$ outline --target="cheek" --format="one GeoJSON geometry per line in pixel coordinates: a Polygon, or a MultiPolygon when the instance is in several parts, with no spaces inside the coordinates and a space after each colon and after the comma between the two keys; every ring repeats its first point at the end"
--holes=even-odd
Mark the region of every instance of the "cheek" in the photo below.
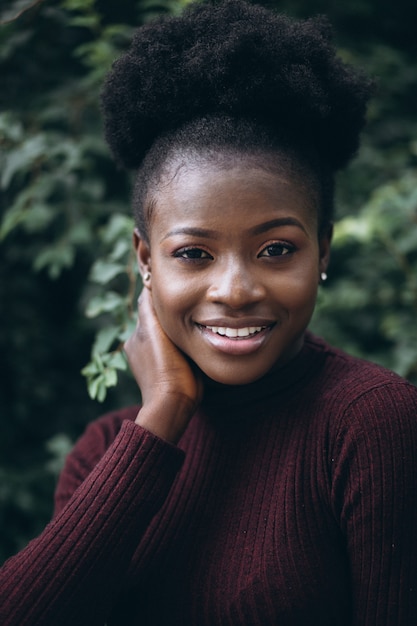
{"type": "Polygon", "coordinates": [[[309,269],[297,271],[295,274],[292,274],[288,282],[285,290],[286,294],[286,299],[289,309],[298,310],[301,312],[314,307],[317,296],[318,286],[318,278],[317,273],[314,267],[310,267],[309,269]]]}
{"type": "Polygon", "coordinates": [[[180,290],[175,288],[175,286],[171,284],[166,284],[162,281],[153,281],[152,288],[152,296],[155,309],[160,320],[164,317],[168,317],[181,306],[180,290]]]}
{"type": "Polygon", "coordinates": [[[183,280],[175,279],[171,276],[163,275],[162,278],[153,273],[152,290],[152,298],[157,316],[164,330],[172,339],[171,335],[187,316],[191,309],[193,301],[193,294],[189,284],[183,280]]]}

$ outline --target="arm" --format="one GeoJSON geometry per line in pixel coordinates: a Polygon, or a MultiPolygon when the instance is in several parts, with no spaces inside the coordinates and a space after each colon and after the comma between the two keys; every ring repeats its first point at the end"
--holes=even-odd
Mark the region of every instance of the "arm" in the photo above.
{"type": "Polygon", "coordinates": [[[132,556],[150,521],[166,499],[183,458],[183,453],[173,445],[181,436],[198,403],[200,386],[186,359],[169,340],[161,328],[153,310],[150,293],[142,297],[138,326],[126,349],[133,371],[142,391],[143,407],[136,417],[136,424],[125,419],[114,441],[101,457],[103,431],[99,432],[96,426],[90,427],[88,434],[70,456],[58,489],[56,516],[41,535],[5,564],[0,572],[0,623],[4,626],[75,626],[102,626],[119,593],[132,556]]]}
{"type": "Polygon", "coordinates": [[[372,390],[353,403],[344,417],[331,458],[333,467],[332,496],[335,513],[346,539],[352,585],[353,603],[352,626],[409,626],[417,622],[417,389],[406,383],[396,383],[372,390]]]}
{"type": "MultiPolygon", "coordinates": [[[[0,572],[0,623],[4,626],[60,625],[79,626],[102,625],[120,591],[132,555],[151,520],[164,501],[183,459],[183,453],[178,449],[162,441],[126,419],[114,442],[88,476],[79,486],[68,502],[38,538],[34,540],[20,553],[6,562],[0,572]]],[[[78,478],[67,474],[63,481],[67,489],[73,480],[78,482],[78,478]]],[[[80,441],[81,447],[87,449],[91,436],[80,441]]]]}
{"type": "Polygon", "coordinates": [[[135,332],[125,345],[125,350],[133,374],[141,390],[142,400],[142,408],[135,422],[165,440],[176,444],[183,433],[202,398],[203,388],[200,374],[166,335],[159,322],[154,309],[150,290],[145,288],[140,296],[138,322],[135,332]]]}

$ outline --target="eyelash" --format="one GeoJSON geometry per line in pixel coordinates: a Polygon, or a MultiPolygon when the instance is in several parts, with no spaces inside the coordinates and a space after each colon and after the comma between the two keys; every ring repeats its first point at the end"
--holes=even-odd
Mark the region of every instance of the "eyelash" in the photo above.
{"type": "MultiPolygon", "coordinates": [[[[258,254],[258,258],[277,258],[290,255],[296,250],[295,246],[291,244],[282,242],[274,242],[264,247],[262,251],[258,254]],[[280,250],[281,254],[263,254],[264,252],[269,250],[271,253],[271,249],[280,250]],[[282,251],[286,250],[286,252],[282,251]]],[[[196,262],[208,260],[213,260],[213,257],[208,252],[201,248],[197,247],[189,247],[187,248],[183,248],[175,252],[173,256],[188,261],[192,261],[196,262]],[[197,256],[199,254],[203,254],[205,256],[197,256]],[[197,255],[195,256],[191,253],[197,253],[197,255]]]]}
{"type": "Polygon", "coordinates": [[[209,259],[213,260],[213,257],[207,252],[205,250],[198,247],[189,247],[187,248],[183,248],[175,252],[173,256],[177,258],[183,259],[187,261],[203,261],[209,259]],[[193,253],[191,252],[198,253],[202,253],[206,256],[186,256],[187,253],[193,253]]]}
{"type": "Polygon", "coordinates": [[[296,251],[296,247],[293,245],[286,242],[273,242],[264,247],[260,254],[259,253],[258,258],[264,257],[269,258],[288,256],[296,251]],[[275,254],[265,255],[262,253],[273,248],[282,250],[281,251],[281,254],[275,254]],[[282,252],[284,249],[287,252],[282,252]]]}

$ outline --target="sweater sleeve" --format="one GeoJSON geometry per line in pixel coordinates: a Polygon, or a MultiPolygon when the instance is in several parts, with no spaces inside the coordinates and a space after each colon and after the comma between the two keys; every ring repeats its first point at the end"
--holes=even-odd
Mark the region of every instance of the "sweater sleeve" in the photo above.
{"type": "Polygon", "coordinates": [[[150,522],[165,500],[185,455],[180,449],[159,439],[129,420],[124,420],[118,433],[105,451],[99,448],[107,443],[103,431],[105,423],[91,426],[69,457],[59,484],[55,517],[40,536],[32,541],[26,548],[6,562],[0,571],[0,623],[4,626],[102,626],[123,585],[123,579],[137,545],[150,522]]]}
{"type": "Polygon", "coordinates": [[[353,402],[343,418],[330,459],[332,467],[332,500],[335,514],[346,539],[353,596],[352,626],[409,626],[417,622],[417,389],[405,382],[385,385],[367,392],[353,402]]]}

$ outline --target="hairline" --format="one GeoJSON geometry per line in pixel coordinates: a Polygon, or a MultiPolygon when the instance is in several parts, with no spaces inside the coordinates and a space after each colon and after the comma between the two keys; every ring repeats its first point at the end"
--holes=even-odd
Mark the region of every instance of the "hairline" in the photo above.
{"type": "Polygon", "coordinates": [[[322,196],[321,181],[319,175],[308,161],[300,156],[297,151],[287,147],[268,148],[252,147],[243,150],[239,147],[228,145],[214,148],[190,146],[173,146],[166,156],[157,173],[148,182],[148,189],[143,200],[143,210],[147,232],[141,232],[141,236],[149,243],[149,231],[156,206],[158,193],[180,176],[182,170],[197,167],[212,167],[225,171],[230,170],[243,163],[272,174],[288,177],[307,189],[313,190],[315,195],[314,203],[317,211],[318,235],[320,236],[323,226],[322,196]]]}

